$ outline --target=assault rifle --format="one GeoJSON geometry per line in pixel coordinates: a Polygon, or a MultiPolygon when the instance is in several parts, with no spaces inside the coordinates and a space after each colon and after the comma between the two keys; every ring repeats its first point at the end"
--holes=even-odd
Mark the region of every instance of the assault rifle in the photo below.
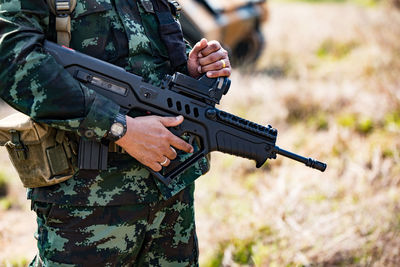
{"type": "MultiPolygon", "coordinates": [[[[180,73],[166,76],[161,86],[157,87],[146,82],[141,77],[128,72],[122,68],[50,42],[46,41],[44,47],[73,77],[98,93],[116,102],[126,114],[131,110],[138,110],[147,111],[160,116],[172,116],[183,115],[185,119],[179,126],[170,128],[171,132],[178,136],[187,135],[200,141],[200,148],[185,161],[178,164],[172,164],[173,168],[164,169],[159,172],[148,170],[167,186],[172,179],[187,169],[204,156],[213,151],[218,151],[246,158],[255,160],[257,169],[268,159],[275,159],[278,154],[303,163],[307,166],[323,171],[327,168],[327,164],[289,152],[276,146],[277,130],[269,126],[265,127],[216,108],[214,107],[228,91],[230,86],[230,80],[225,77],[211,79],[204,76],[199,79],[195,79],[180,73]]],[[[106,169],[108,148],[105,144],[85,140],[81,137],[78,159],[80,169],[106,169]]]]}

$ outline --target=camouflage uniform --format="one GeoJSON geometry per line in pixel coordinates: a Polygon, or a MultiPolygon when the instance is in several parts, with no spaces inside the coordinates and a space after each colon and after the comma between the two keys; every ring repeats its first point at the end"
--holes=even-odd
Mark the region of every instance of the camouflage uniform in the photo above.
{"type": "MultiPolygon", "coordinates": [[[[197,265],[198,255],[194,219],[193,197],[194,185],[193,181],[205,171],[205,160],[187,171],[167,187],[152,178],[143,166],[127,154],[109,153],[108,169],[104,171],[78,171],[71,179],[57,185],[28,190],[28,198],[32,200],[32,207],[37,213],[38,230],[37,235],[39,252],[32,264],[38,266],[85,266],[89,265],[110,266],[140,265],[162,266],[197,265]]],[[[75,80],[47,54],[42,49],[42,43],[46,38],[55,42],[54,16],[50,13],[45,0],[0,0],[0,95],[8,104],[38,121],[46,123],[56,128],[74,132],[83,138],[93,135],[93,139],[100,140],[110,127],[120,107],[110,100],[97,94],[75,80]]],[[[160,40],[156,15],[145,11],[140,0],[78,0],[76,8],[72,15],[72,37],[70,46],[74,49],[122,67],[129,71],[142,76],[153,84],[159,84],[163,76],[177,71],[186,72],[185,66],[175,69],[171,66],[166,47],[160,40]]],[[[131,117],[141,114],[131,112],[131,117]]],[[[183,158],[188,155],[179,155],[183,158]]]]}

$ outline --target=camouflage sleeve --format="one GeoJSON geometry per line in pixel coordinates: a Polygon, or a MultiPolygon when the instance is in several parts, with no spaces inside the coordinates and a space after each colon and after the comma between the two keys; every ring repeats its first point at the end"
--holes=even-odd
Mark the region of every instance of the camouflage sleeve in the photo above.
{"type": "MultiPolygon", "coordinates": [[[[188,72],[187,64],[183,64],[183,65],[177,67],[176,71],[189,75],[189,70],[188,72]]],[[[185,51],[187,58],[189,58],[189,54],[192,49],[191,45],[189,43],[186,39],[184,39],[185,45],[185,51]]]]}
{"type": "Polygon", "coordinates": [[[186,52],[187,57],[189,57],[189,54],[192,49],[192,47],[189,42],[185,39],[184,40],[185,44],[186,52]]]}
{"type": "Polygon", "coordinates": [[[97,94],[78,82],[49,55],[44,52],[42,46],[45,36],[45,31],[48,27],[49,13],[45,0],[0,0],[0,97],[11,106],[36,120],[64,130],[75,131],[82,136],[90,137],[99,141],[110,127],[116,115],[119,111],[119,106],[110,100],[97,94]]]}

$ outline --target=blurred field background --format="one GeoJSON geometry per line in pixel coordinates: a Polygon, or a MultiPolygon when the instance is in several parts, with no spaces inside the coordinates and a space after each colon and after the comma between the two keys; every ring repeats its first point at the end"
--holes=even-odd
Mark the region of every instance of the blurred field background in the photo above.
{"type": "MultiPolygon", "coordinates": [[[[261,169],[255,169],[254,162],[218,153],[212,154],[212,167],[209,173],[197,181],[196,198],[196,212],[201,266],[400,266],[400,21],[399,1],[352,0],[324,1],[269,1],[270,19],[263,29],[268,41],[267,48],[254,68],[234,70],[232,86],[229,94],[223,98],[221,108],[230,112],[262,124],[270,124],[279,130],[277,145],[300,154],[316,158],[329,163],[325,174],[308,168],[299,163],[280,157],[274,161],[268,161],[261,169]]],[[[25,192],[10,164],[4,149],[0,147],[0,266],[25,266],[35,254],[35,219],[25,198],[25,192]]],[[[3,105],[0,112],[2,116],[11,111],[3,105]]]]}

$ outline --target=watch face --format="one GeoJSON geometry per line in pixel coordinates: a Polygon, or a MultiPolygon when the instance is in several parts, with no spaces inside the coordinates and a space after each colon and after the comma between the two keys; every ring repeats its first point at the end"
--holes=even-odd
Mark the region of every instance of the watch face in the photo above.
{"type": "Polygon", "coordinates": [[[121,136],[124,132],[124,127],[122,123],[116,122],[112,124],[110,131],[112,135],[117,136],[121,136]]]}

